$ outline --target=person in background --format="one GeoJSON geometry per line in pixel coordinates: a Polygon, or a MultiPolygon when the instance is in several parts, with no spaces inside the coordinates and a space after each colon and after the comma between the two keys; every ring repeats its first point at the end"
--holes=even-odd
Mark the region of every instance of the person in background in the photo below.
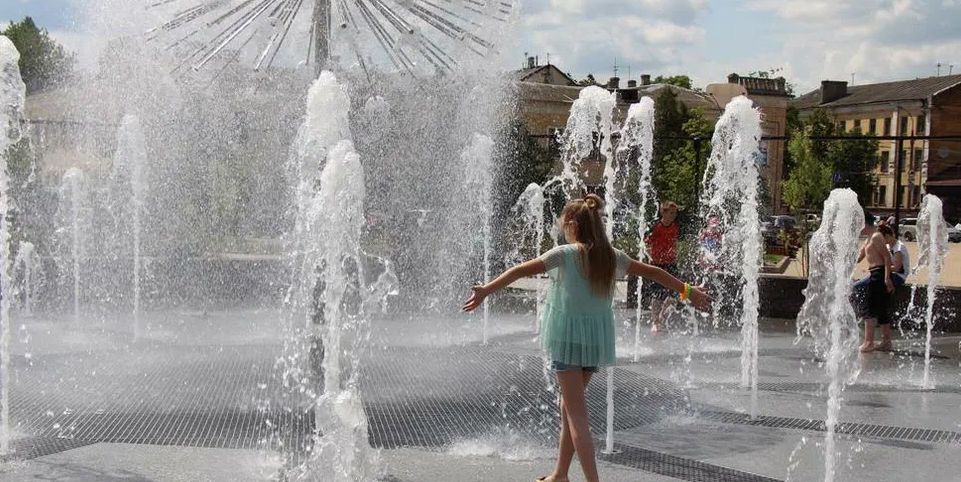
{"type": "Polygon", "coordinates": [[[887,351],[891,350],[891,330],[892,312],[891,294],[894,290],[894,284],[892,280],[892,257],[884,239],[889,236],[893,238],[893,231],[886,223],[876,227],[871,224],[869,213],[865,212],[865,223],[862,233],[868,237],[861,248],[858,260],[866,259],[869,266],[869,279],[867,288],[864,318],[865,328],[865,335],[864,342],[860,348],[860,352],[887,351]],[[875,323],[882,327],[882,343],[874,346],[874,337],[875,323]]]}
{"type": "MultiPolygon", "coordinates": [[[[666,271],[673,276],[677,276],[677,245],[680,235],[679,225],[676,221],[678,213],[678,205],[672,201],[666,200],[661,203],[660,210],[660,219],[653,226],[646,240],[651,264],[666,271]]],[[[666,308],[673,298],[671,291],[660,285],[652,285],[650,291],[652,299],[651,308],[652,325],[650,330],[655,333],[661,329],[666,308]]]]}

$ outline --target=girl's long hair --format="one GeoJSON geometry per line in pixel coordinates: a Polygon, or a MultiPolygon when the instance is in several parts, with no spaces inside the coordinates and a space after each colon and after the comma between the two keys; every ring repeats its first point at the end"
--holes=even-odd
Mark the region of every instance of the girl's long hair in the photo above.
{"type": "Polygon", "coordinates": [[[610,296],[613,290],[616,261],[615,253],[610,241],[607,236],[602,216],[604,202],[600,197],[594,194],[590,194],[583,199],[577,199],[568,203],[562,212],[561,221],[566,224],[572,222],[576,224],[575,238],[580,245],[581,254],[580,259],[586,276],[594,293],[601,296],[610,296]]]}

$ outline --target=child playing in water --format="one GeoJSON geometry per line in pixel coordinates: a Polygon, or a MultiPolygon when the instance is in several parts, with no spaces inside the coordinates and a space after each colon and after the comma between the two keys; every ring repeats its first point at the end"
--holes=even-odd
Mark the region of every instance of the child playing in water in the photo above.
{"type": "MultiPolygon", "coordinates": [[[[678,207],[676,203],[668,200],[661,203],[660,210],[660,219],[652,228],[646,240],[652,265],[662,269],[673,276],[677,276],[677,244],[680,234],[679,225],[675,222],[678,214],[678,207]]],[[[662,325],[671,294],[669,290],[662,286],[653,285],[651,289],[651,317],[652,321],[651,330],[654,333],[658,332],[662,325]]]]}
{"type": "Polygon", "coordinates": [[[679,294],[682,300],[690,300],[698,309],[707,309],[712,301],[703,290],[680,281],[660,268],[632,260],[628,255],[612,247],[602,220],[603,201],[592,193],[585,198],[571,201],[565,207],[561,215],[562,231],[569,244],[557,247],[537,258],[511,268],[486,285],[473,287],[473,293],[463,306],[464,311],[472,311],[482,304],[485,298],[519,279],[550,271],[551,284],[542,321],[541,345],[550,357],[561,391],[561,430],[558,461],[552,474],[536,480],[540,482],[568,482],[569,467],[576,452],[588,482],[598,481],[585,397],[588,382],[599,366],[613,364],[615,360],[615,329],[612,304],[615,279],[626,273],[651,279],[679,294]]]}

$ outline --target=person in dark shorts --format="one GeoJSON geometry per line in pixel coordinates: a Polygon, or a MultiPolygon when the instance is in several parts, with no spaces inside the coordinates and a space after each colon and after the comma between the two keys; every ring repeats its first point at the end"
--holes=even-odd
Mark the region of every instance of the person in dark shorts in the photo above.
{"type": "Polygon", "coordinates": [[[860,352],[881,351],[890,351],[892,347],[891,338],[892,302],[891,294],[894,290],[894,285],[891,279],[891,272],[892,264],[891,255],[885,240],[885,236],[893,236],[893,230],[885,224],[875,227],[868,220],[872,218],[865,210],[865,226],[861,233],[869,237],[861,248],[858,262],[866,258],[869,266],[869,280],[867,288],[864,318],[865,322],[865,339],[860,348],[860,352]],[[882,340],[880,345],[874,345],[874,327],[875,323],[881,326],[882,332],[882,340]]]}
{"type": "MultiPolygon", "coordinates": [[[[650,233],[645,241],[648,248],[651,263],[669,273],[673,276],[677,276],[678,272],[676,263],[677,253],[677,243],[680,235],[679,224],[675,222],[678,214],[678,205],[671,201],[663,201],[660,207],[660,220],[653,225],[650,233]]],[[[673,298],[674,294],[669,290],[655,283],[650,289],[652,299],[651,308],[651,316],[652,322],[651,331],[655,333],[660,330],[663,320],[665,309],[673,298]]]]}

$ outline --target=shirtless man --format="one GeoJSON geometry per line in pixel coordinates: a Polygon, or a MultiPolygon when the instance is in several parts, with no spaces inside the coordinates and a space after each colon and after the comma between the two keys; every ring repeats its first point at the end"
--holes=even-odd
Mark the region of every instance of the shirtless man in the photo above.
{"type": "Polygon", "coordinates": [[[870,221],[874,218],[865,211],[865,225],[861,233],[869,237],[861,247],[858,263],[866,257],[869,266],[870,278],[867,288],[867,313],[865,319],[865,339],[860,348],[860,352],[870,352],[876,350],[888,352],[891,348],[891,324],[890,295],[894,290],[894,285],[891,279],[892,258],[885,241],[885,235],[893,236],[893,232],[889,226],[885,225],[876,228],[870,221]],[[881,325],[882,331],[882,341],[880,345],[874,346],[874,323],[881,325]]]}

